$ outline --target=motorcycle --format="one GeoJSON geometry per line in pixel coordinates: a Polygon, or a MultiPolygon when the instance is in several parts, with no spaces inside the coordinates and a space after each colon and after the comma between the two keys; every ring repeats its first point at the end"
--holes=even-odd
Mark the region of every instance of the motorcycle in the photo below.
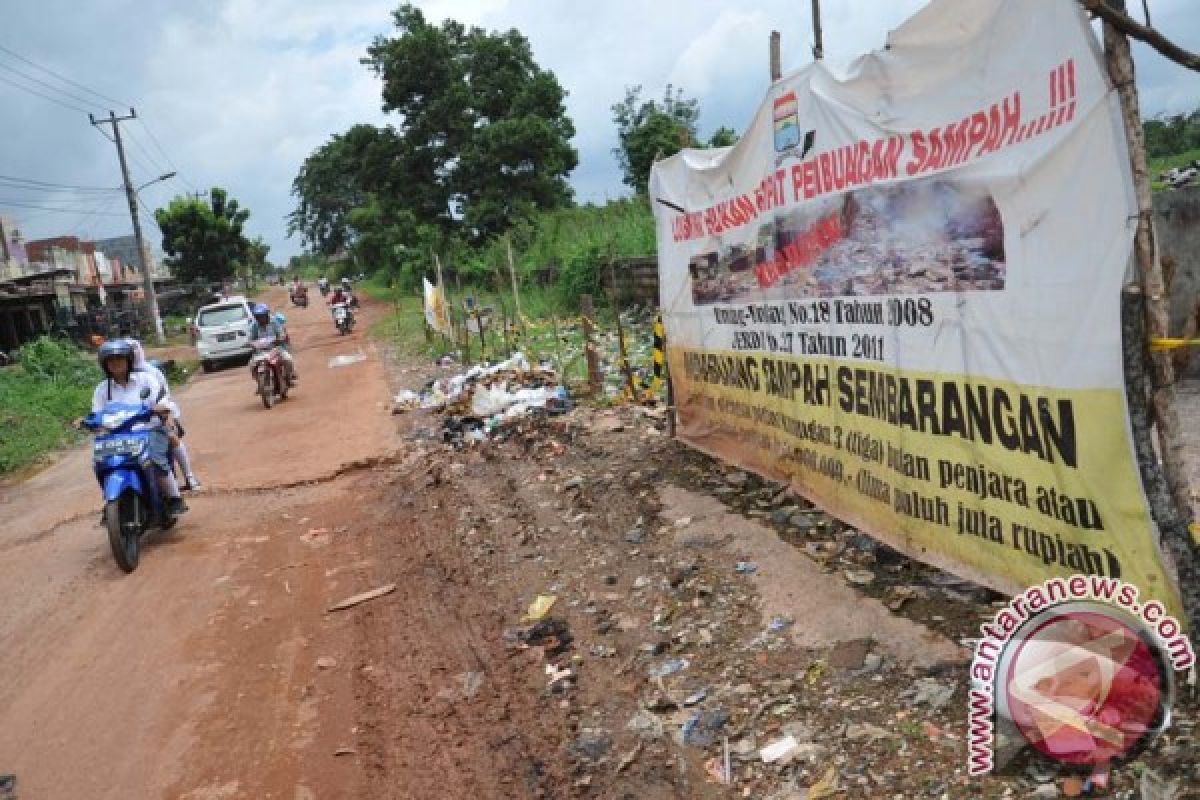
{"type": "MultiPolygon", "coordinates": [[[[82,422],[83,428],[98,433],[93,445],[93,468],[105,500],[104,521],[114,559],[121,570],[131,574],[138,566],[142,536],[153,526],[167,531],[176,524],[177,518],[169,509],[160,488],[158,478],[162,470],[150,458],[151,430],[133,430],[133,426],[151,421],[156,413],[145,405],[110,403],[102,411],[89,414],[82,422]]],[[[148,389],[142,398],[146,400],[149,393],[148,389]]]]}
{"type": "Polygon", "coordinates": [[[305,308],[308,306],[307,287],[300,287],[289,292],[290,298],[293,304],[298,307],[305,308]]]}
{"type": "Polygon", "coordinates": [[[257,386],[257,393],[261,398],[264,408],[271,409],[277,399],[286,400],[289,388],[284,371],[284,361],[281,349],[273,337],[263,337],[252,342],[255,353],[250,360],[250,369],[257,386]]]}
{"type": "Polygon", "coordinates": [[[319,292],[323,298],[329,294],[330,290],[330,286],[326,283],[320,283],[319,286],[319,292]]]}
{"type": "Polygon", "coordinates": [[[342,335],[350,333],[353,329],[355,322],[354,314],[350,307],[345,303],[337,303],[332,306],[332,311],[334,319],[338,332],[342,335]]]}

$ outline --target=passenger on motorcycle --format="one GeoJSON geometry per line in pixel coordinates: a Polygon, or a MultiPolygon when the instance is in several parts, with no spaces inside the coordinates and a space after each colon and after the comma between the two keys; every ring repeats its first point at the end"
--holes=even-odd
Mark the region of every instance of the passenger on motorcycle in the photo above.
{"type": "Polygon", "coordinates": [[[274,339],[276,344],[281,350],[281,354],[284,364],[285,377],[288,382],[289,386],[294,386],[298,378],[294,360],[288,350],[289,337],[282,323],[272,317],[269,307],[259,302],[253,309],[254,322],[251,329],[250,336],[252,340],[269,337],[274,339]]]}
{"type": "Polygon", "coordinates": [[[165,375],[162,371],[147,360],[141,343],[135,339],[127,339],[134,354],[133,370],[137,372],[145,372],[158,381],[164,394],[161,401],[170,409],[171,417],[166,424],[171,445],[171,455],[179,464],[185,479],[184,490],[196,490],[200,488],[200,482],[193,471],[186,445],[182,440],[185,435],[180,408],[170,392],[169,384],[165,375]]]}
{"type": "Polygon", "coordinates": [[[171,412],[169,405],[161,401],[165,394],[158,380],[145,370],[136,370],[134,351],[127,340],[112,340],[99,347],[98,361],[106,377],[95,387],[91,408],[92,413],[99,413],[110,403],[152,406],[161,420],[150,424],[149,448],[151,459],[159,468],[160,486],[172,514],[181,514],[187,510],[171,467],[168,455],[169,441],[164,421],[169,419],[171,412]]]}

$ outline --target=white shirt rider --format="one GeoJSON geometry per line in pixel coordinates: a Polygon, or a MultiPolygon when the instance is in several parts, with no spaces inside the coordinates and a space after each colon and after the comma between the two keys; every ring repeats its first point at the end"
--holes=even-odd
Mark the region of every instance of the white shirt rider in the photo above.
{"type": "MultiPolygon", "coordinates": [[[[157,379],[148,372],[135,370],[129,374],[125,385],[108,378],[102,380],[94,390],[91,408],[93,412],[100,412],[110,403],[119,403],[131,405],[144,405],[153,406],[159,402],[159,394],[161,387],[157,379]],[[143,399],[142,392],[147,388],[150,392],[143,399]]],[[[156,416],[153,424],[162,424],[156,416]]]]}

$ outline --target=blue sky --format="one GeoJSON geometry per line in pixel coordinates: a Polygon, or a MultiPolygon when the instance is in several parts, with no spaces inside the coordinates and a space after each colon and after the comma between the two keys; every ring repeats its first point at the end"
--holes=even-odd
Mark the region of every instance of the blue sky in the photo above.
{"type": "MultiPolygon", "coordinates": [[[[202,3],[140,3],[135,0],[46,0],[7,8],[1,45],[115,100],[135,105],[144,120],[128,125],[132,170],[139,183],[175,168],[181,177],[143,192],[148,204],[165,204],[173,194],[220,184],[253,211],[248,229],[272,245],[271,260],[282,261],[299,250],[299,240],[286,238],[284,216],[291,210],[290,183],[304,157],[331,135],[359,122],[382,124],[378,83],[358,61],[373,36],[389,32],[392,0],[208,0],[202,3]]],[[[568,92],[568,110],[576,125],[580,164],[571,179],[579,200],[600,202],[625,193],[611,149],[616,144],[610,108],[632,83],[657,96],[669,81],[700,100],[702,134],[724,124],[742,130],[768,86],[767,37],[772,28],[782,32],[785,71],[803,66],[812,56],[808,3],[772,0],[734,5],[707,0],[603,0],[591,4],[554,0],[433,0],[417,3],[434,21],[449,17],[492,29],[519,28],[530,40],[538,61],[555,72],[568,92]]],[[[0,142],[0,175],[82,186],[115,186],[120,182],[113,146],[88,124],[84,111],[105,112],[112,103],[50,77],[0,51],[0,101],[7,130],[0,142]],[[6,78],[75,106],[72,110],[12,87],[6,78]],[[22,77],[17,69],[76,95],[71,98],[22,77]]],[[[30,237],[67,234],[95,237],[128,233],[129,225],[120,194],[28,191],[0,187],[0,212],[15,214],[30,237]],[[12,209],[5,201],[64,210],[12,209]]],[[[922,0],[824,0],[826,60],[835,65],[882,44],[887,32],[925,4],[922,0]]],[[[1135,49],[1143,109],[1148,114],[1200,107],[1200,79],[1140,46],[1135,49]]],[[[1150,0],[1153,23],[1189,49],[1200,50],[1200,19],[1193,0],[1150,0]]]]}

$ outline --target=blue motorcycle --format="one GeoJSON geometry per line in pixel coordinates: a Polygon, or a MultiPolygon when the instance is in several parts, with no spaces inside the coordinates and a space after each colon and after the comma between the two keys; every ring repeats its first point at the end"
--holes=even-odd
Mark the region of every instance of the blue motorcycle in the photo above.
{"type": "Polygon", "coordinates": [[[164,470],[154,461],[152,439],[162,434],[151,429],[133,430],[135,426],[150,422],[156,414],[149,406],[111,403],[101,411],[90,414],[81,422],[84,428],[98,433],[93,446],[94,471],[105,500],[104,521],[113,555],[119,567],[128,574],[138,567],[141,538],[152,526],[167,530],[176,524],[177,518],[169,509],[159,483],[159,473],[164,470]]]}

